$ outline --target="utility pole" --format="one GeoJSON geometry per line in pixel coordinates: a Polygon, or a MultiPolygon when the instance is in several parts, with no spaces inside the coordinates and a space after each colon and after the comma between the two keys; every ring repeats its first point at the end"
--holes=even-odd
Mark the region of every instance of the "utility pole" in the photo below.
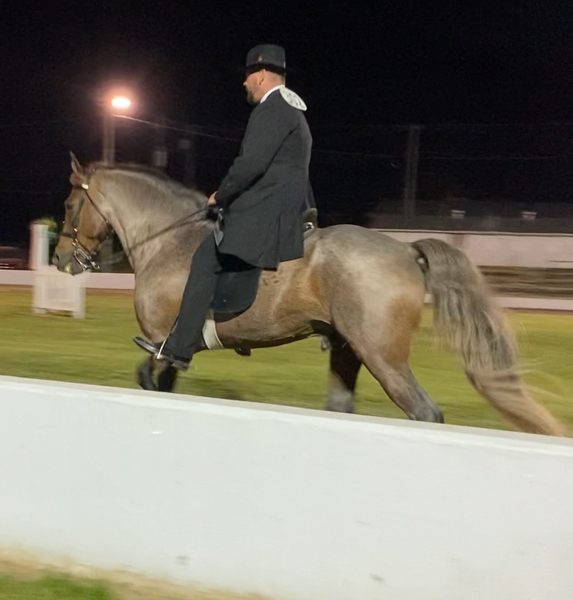
{"type": "Polygon", "coordinates": [[[183,183],[189,187],[196,185],[196,173],[195,150],[195,145],[192,133],[189,137],[180,139],[178,143],[178,149],[182,151],[184,160],[183,167],[183,183]]]}
{"type": "Polygon", "coordinates": [[[112,165],[115,161],[115,140],[116,142],[115,128],[116,124],[114,114],[114,110],[120,113],[124,113],[130,110],[132,103],[130,98],[122,95],[114,96],[109,102],[107,100],[100,103],[103,113],[102,160],[105,164],[112,165]]]}
{"type": "Polygon", "coordinates": [[[102,160],[104,164],[113,164],[115,160],[115,126],[113,113],[106,107],[103,114],[103,132],[102,155],[102,160]]]}
{"type": "Polygon", "coordinates": [[[155,126],[155,141],[152,156],[152,165],[156,168],[165,171],[168,160],[168,155],[165,136],[164,120],[163,117],[160,121],[160,125],[155,126]]]}
{"type": "Polygon", "coordinates": [[[403,211],[405,219],[409,221],[413,219],[415,215],[419,153],[419,145],[421,126],[417,125],[411,125],[409,129],[407,146],[405,155],[406,161],[406,167],[404,188],[403,197],[403,211]]]}
{"type": "MultiPolygon", "coordinates": [[[[105,107],[103,115],[102,158],[102,162],[107,165],[113,165],[115,161],[115,123],[113,114],[111,108],[105,107]]],[[[102,242],[99,249],[99,262],[102,272],[111,272],[113,267],[112,263],[113,247],[113,236],[102,242]]]]}

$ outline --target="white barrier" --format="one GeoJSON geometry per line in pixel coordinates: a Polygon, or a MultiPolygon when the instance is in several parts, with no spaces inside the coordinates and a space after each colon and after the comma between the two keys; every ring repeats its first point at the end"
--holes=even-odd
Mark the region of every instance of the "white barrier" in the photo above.
{"type": "MultiPolygon", "coordinates": [[[[133,290],[135,282],[134,275],[129,273],[94,273],[90,272],[84,274],[85,278],[85,288],[90,289],[115,290],[133,290]]],[[[33,286],[35,278],[35,271],[4,270],[0,270],[0,285],[21,286],[33,286]]]]}
{"type": "Polygon", "coordinates": [[[54,266],[41,266],[35,272],[32,306],[34,313],[41,314],[51,311],[61,311],[70,312],[75,318],[85,318],[85,291],[86,273],[73,277],[61,272],[54,266]]]}
{"type": "Polygon", "coordinates": [[[174,581],[264,595],[283,600],[570,600],[573,587],[573,441],[534,436],[414,423],[127,390],[0,377],[0,546],[65,557],[102,569],[125,569],[174,581]]]}
{"type": "Polygon", "coordinates": [[[47,266],[49,253],[48,228],[46,224],[36,222],[31,224],[30,228],[31,232],[30,241],[29,267],[32,271],[42,267],[47,266]]]}

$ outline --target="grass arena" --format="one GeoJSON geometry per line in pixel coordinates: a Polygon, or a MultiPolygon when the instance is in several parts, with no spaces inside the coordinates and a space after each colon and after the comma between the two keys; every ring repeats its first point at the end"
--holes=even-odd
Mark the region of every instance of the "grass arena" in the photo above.
{"type": "MultiPolygon", "coordinates": [[[[4,342],[0,348],[0,374],[13,376],[136,388],[135,367],[147,357],[131,340],[138,332],[130,293],[88,292],[86,300],[86,319],[76,319],[58,314],[34,315],[31,311],[31,292],[25,289],[0,287],[0,333],[4,342]]],[[[241,357],[230,351],[202,352],[193,362],[189,372],[179,379],[176,392],[231,399],[286,405],[322,410],[325,399],[328,364],[328,354],[321,351],[319,337],[272,349],[254,350],[251,357],[241,357]]],[[[573,351],[573,316],[568,314],[550,314],[511,312],[509,318],[518,340],[525,378],[537,399],[573,431],[573,374],[571,359],[573,351]]],[[[499,429],[508,429],[501,419],[470,387],[456,356],[437,348],[432,332],[431,310],[427,310],[412,349],[412,369],[422,385],[445,413],[446,423],[450,424],[499,429]]],[[[394,418],[404,418],[403,414],[387,397],[379,385],[365,369],[360,371],[357,393],[357,413],[394,418]]]]}

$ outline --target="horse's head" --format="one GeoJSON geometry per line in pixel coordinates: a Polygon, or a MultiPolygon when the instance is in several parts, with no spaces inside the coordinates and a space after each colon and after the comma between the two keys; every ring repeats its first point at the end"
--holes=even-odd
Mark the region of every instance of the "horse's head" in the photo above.
{"type": "Polygon", "coordinates": [[[72,190],[65,202],[65,218],[62,232],[54,253],[53,262],[59,270],[76,275],[89,270],[98,268],[95,257],[102,243],[108,238],[112,231],[110,224],[98,206],[101,201],[101,195],[94,184],[97,174],[96,169],[87,170],[83,168],[73,153],[71,153],[72,174],[70,178],[72,190]]]}

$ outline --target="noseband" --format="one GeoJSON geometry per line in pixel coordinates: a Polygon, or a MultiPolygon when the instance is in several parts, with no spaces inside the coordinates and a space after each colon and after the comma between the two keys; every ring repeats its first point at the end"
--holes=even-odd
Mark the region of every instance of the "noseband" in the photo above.
{"type": "Polygon", "coordinates": [[[83,189],[83,194],[72,222],[72,233],[62,232],[60,236],[72,239],[73,257],[80,266],[84,272],[91,270],[99,271],[100,267],[95,258],[102,244],[111,235],[112,229],[111,225],[91,197],[88,191],[90,186],[86,183],[82,183],[80,188],[76,185],[76,189],[83,189]],[[105,234],[97,238],[98,242],[92,250],[90,250],[80,242],[78,228],[83,207],[86,199],[87,199],[92,206],[105,223],[106,227],[105,234]]]}

